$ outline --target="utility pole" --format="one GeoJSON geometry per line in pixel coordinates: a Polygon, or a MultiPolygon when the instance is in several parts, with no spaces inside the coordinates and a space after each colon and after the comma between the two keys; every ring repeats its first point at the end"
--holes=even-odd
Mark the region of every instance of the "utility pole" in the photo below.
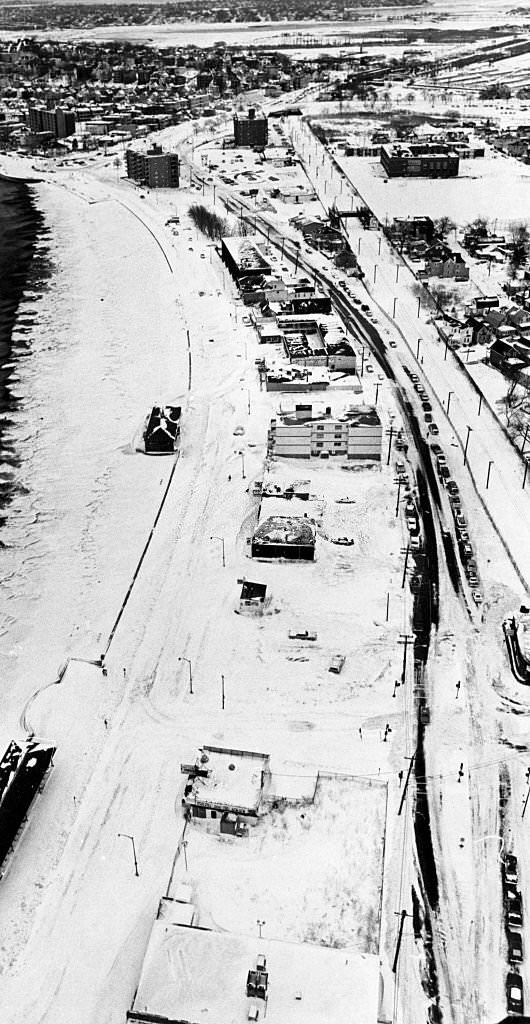
{"type": "Polygon", "coordinates": [[[530,795],[530,785],[529,785],[524,803],[522,813],[522,818],[524,818],[528,802],[530,795]]]}
{"type": "MultiPolygon", "coordinates": [[[[407,571],[410,548],[410,546],[408,543],[405,550],[405,559],[402,580],[402,589],[404,589],[407,571]]],[[[403,548],[402,551],[403,553],[403,548]]]]}
{"type": "Polygon", "coordinates": [[[408,647],[409,643],[413,642],[414,638],[411,634],[402,634],[398,642],[403,644],[403,661],[401,679],[403,685],[405,685],[406,678],[407,656],[408,647]]]}
{"type": "Polygon", "coordinates": [[[391,452],[391,448],[393,436],[394,428],[393,429],[393,424],[391,424],[388,433],[389,437],[389,441],[387,459],[387,466],[388,466],[390,462],[391,452]]]}
{"type": "Polygon", "coordinates": [[[415,757],[415,752],[409,759],[409,766],[401,799],[400,804],[398,810],[398,816],[400,816],[402,811],[403,806],[405,801],[407,790],[410,778],[415,757]]]}
{"type": "Polygon", "coordinates": [[[405,919],[408,915],[407,911],[402,910],[400,916],[400,922],[397,941],[395,954],[392,968],[392,972],[395,974],[397,969],[397,965],[398,961],[405,919]]]}
{"type": "Polygon", "coordinates": [[[399,478],[395,481],[398,485],[398,489],[397,496],[395,514],[396,519],[399,514],[399,507],[401,492],[402,480],[403,479],[399,478]]]}
{"type": "Polygon", "coordinates": [[[224,675],[221,675],[221,692],[222,706],[222,710],[226,709],[225,708],[225,680],[224,675]]]}

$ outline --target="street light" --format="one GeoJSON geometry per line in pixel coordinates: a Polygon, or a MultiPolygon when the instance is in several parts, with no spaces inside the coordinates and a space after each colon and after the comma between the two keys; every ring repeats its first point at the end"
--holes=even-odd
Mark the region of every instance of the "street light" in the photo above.
{"type": "Polygon", "coordinates": [[[133,836],[128,834],[118,833],[118,837],[128,838],[131,841],[134,861],[135,873],[136,877],[139,877],[138,865],[137,860],[136,852],[135,841],[133,836]]]}
{"type": "Polygon", "coordinates": [[[417,352],[416,356],[417,360],[419,359],[419,355],[420,345],[422,340],[420,336],[417,340],[417,352]]]}
{"type": "Polygon", "coordinates": [[[210,539],[216,539],[220,541],[222,545],[222,562],[224,568],[225,566],[225,542],[223,537],[214,536],[210,536],[210,539]]]}
{"type": "Polygon", "coordinates": [[[240,450],[238,453],[241,457],[242,469],[242,479],[246,479],[245,473],[244,452],[240,450]]]}
{"type": "Polygon", "coordinates": [[[397,300],[397,297],[394,297],[393,302],[393,310],[392,317],[394,320],[395,316],[397,300]]]}
{"type": "Polygon", "coordinates": [[[259,937],[261,940],[262,934],[262,928],[266,923],[266,921],[261,919],[257,919],[257,923],[259,931],[259,937]]]}
{"type": "Polygon", "coordinates": [[[447,415],[449,415],[450,403],[451,398],[454,392],[450,391],[448,393],[447,402],[447,406],[446,411],[447,415]]]}
{"type": "Polygon", "coordinates": [[[188,664],[189,674],[189,690],[190,694],[193,694],[193,688],[192,667],[192,663],[190,659],[183,656],[178,657],[178,661],[183,661],[188,664]]]}
{"type": "Polygon", "coordinates": [[[494,465],[494,461],[490,460],[488,464],[488,467],[486,481],[486,489],[488,489],[489,484],[491,467],[494,465]]]}
{"type": "Polygon", "coordinates": [[[473,428],[468,425],[467,426],[467,435],[464,450],[464,467],[467,463],[467,452],[470,435],[470,432],[471,434],[473,428]]]}

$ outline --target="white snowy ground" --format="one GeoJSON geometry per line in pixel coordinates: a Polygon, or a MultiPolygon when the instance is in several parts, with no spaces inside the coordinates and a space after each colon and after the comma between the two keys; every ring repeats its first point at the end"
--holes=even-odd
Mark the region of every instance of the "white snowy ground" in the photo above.
{"type": "MultiPolygon", "coordinates": [[[[387,960],[394,954],[397,923],[395,912],[409,908],[411,873],[409,816],[395,814],[401,794],[397,774],[412,751],[414,714],[410,670],[407,683],[393,698],[394,680],[401,674],[402,647],[396,641],[409,630],[410,599],[401,587],[405,526],[394,516],[393,470],[347,473],[327,465],[312,474],[315,492],[328,494],[329,508],[343,486],[357,542],[353,548],[340,548],[319,537],[316,563],[300,566],[253,564],[246,555],[257,505],[246,486],[261,475],[270,396],[259,396],[253,358],[258,354],[253,332],[236,323],[221,266],[185,225],[173,238],[162,225],[176,204],[183,213],[190,198],[183,191],[141,200],[127,184],[116,185],[112,169],[98,182],[88,169],[65,172],[62,180],[78,198],[63,200],[74,265],[73,280],[92,247],[105,281],[113,284],[109,323],[97,311],[98,290],[74,291],[89,326],[95,316],[102,344],[100,377],[110,376],[107,417],[120,386],[130,407],[115,414],[121,416],[96,468],[89,461],[99,430],[111,429],[88,415],[78,417],[80,458],[68,465],[72,485],[60,491],[68,499],[55,542],[48,534],[39,561],[13,565],[14,581],[25,589],[17,614],[6,621],[6,641],[20,650],[11,662],[8,720],[14,723],[33,692],[53,679],[64,653],[97,656],[123,596],[168,472],[166,461],[121,452],[152,401],[179,393],[187,381],[186,327],[191,331],[192,387],[184,418],[182,454],[153,542],[109,652],[107,678],[96,668],[73,662],[60,684],[33,698],[26,713],[33,729],[58,744],[56,765],[2,883],[2,966],[4,973],[0,1006],[5,1022],[121,1022],[137,983],[143,954],[160,895],[164,892],[181,826],[181,763],[208,741],[270,752],[287,772],[341,771],[389,781],[381,951],[387,960]],[[130,258],[115,261],[102,224],[89,225],[69,208],[128,220],[115,225],[132,238],[140,223],[106,197],[118,195],[160,238],[175,273],[147,234],[130,258]],[[268,583],[273,598],[272,614],[253,622],[235,614],[237,579],[245,575],[268,583]],[[78,551],[85,537],[97,536],[97,550],[80,587],[78,551]],[[317,645],[295,644],[287,639],[289,627],[312,628],[319,633],[317,645]],[[43,638],[39,624],[58,588],[60,603],[43,638]],[[339,649],[347,655],[342,675],[328,673],[329,655],[339,649]],[[96,478],[96,512],[84,512],[74,493],[91,494],[96,478]],[[117,833],[135,834],[139,858],[139,878],[135,878],[129,841],[117,833]],[[134,336],[139,298],[149,313],[134,336]],[[188,693],[188,666],[178,657],[191,658],[194,694],[188,693]],[[226,708],[221,710],[221,674],[225,676],[226,708]],[[91,623],[77,644],[76,626],[91,623]],[[221,565],[221,540],[225,538],[227,567],[221,565]],[[391,743],[383,741],[385,724],[392,725],[391,743]],[[82,196],[106,200],[89,206],[82,196]]],[[[434,720],[438,723],[430,756],[446,773],[448,810],[439,827],[451,838],[440,867],[453,902],[453,860],[460,857],[461,915],[456,917],[453,952],[468,948],[470,893],[478,893],[473,864],[453,834],[465,827],[468,849],[480,850],[488,834],[495,791],[487,774],[478,775],[488,832],[480,813],[474,822],[452,813],[452,800],[464,798],[453,768],[492,760],[489,745],[498,734],[496,700],[502,705],[513,695],[499,636],[501,619],[522,594],[478,506],[470,504],[483,559],[493,629],[476,633],[444,577],[439,670],[433,669],[434,720]],[[491,708],[485,728],[475,708],[491,708]],[[462,679],[461,704],[455,700],[455,677],[462,679]]],[[[418,999],[418,959],[406,924],[399,976],[399,1002],[409,1019],[425,1019],[418,999]]],[[[40,450],[43,491],[71,434],[71,420],[56,419],[49,447],[40,450]]],[[[487,960],[489,1010],[503,1007],[503,967],[487,960]]],[[[93,350],[91,331],[79,335],[77,363],[90,381],[85,350],[93,350]]],[[[63,333],[68,334],[76,303],[64,283],[63,333]]],[[[43,392],[45,423],[55,417],[56,401],[51,381],[43,392]]],[[[459,955],[458,999],[474,978],[459,955]]],[[[380,842],[380,819],[367,815],[363,828],[380,842]]],[[[391,388],[379,394],[385,419],[392,411],[391,388]]],[[[496,903],[487,925],[501,943],[496,903]]],[[[24,431],[29,447],[35,430],[28,406],[24,431]]],[[[28,376],[27,400],[39,382],[28,376]]],[[[43,194],[59,194],[57,186],[40,186],[43,194]]],[[[308,475],[298,462],[292,467],[294,476],[308,475]]],[[[54,204],[60,226],[63,205],[54,204]]]]}

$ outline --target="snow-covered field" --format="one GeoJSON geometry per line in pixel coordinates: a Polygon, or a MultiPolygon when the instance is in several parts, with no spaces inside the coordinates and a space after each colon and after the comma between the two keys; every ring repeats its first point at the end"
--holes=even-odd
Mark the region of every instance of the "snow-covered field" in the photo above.
{"type": "Polygon", "coordinates": [[[432,180],[427,178],[387,178],[378,160],[360,157],[337,157],[339,162],[362,196],[381,221],[391,221],[394,217],[430,215],[433,219],[448,215],[458,226],[463,226],[482,216],[496,223],[498,230],[529,220],[528,203],[530,192],[530,169],[513,158],[492,153],[473,160],[461,160],[458,178],[432,180]]]}

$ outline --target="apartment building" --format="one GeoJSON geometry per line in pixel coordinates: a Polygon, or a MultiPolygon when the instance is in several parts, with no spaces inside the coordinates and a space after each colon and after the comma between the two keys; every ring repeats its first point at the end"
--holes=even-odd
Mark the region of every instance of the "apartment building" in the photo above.
{"type": "Polygon", "coordinates": [[[323,458],[338,457],[352,461],[381,461],[382,425],[376,409],[370,406],[349,406],[339,415],[333,415],[331,407],[309,403],[291,405],[284,402],[277,415],[271,422],[268,434],[268,451],[273,456],[289,458],[323,458]]]}
{"type": "Polygon", "coordinates": [[[175,188],[179,186],[179,159],[177,154],[164,153],[159,145],[154,145],[152,149],[144,153],[129,149],[126,152],[126,164],[128,177],[151,188],[175,188]]]}
{"type": "Polygon", "coordinates": [[[267,116],[262,112],[257,112],[255,108],[249,108],[247,115],[240,111],[236,111],[233,118],[234,138],[235,147],[265,148],[268,141],[268,123],[267,116]]]}

